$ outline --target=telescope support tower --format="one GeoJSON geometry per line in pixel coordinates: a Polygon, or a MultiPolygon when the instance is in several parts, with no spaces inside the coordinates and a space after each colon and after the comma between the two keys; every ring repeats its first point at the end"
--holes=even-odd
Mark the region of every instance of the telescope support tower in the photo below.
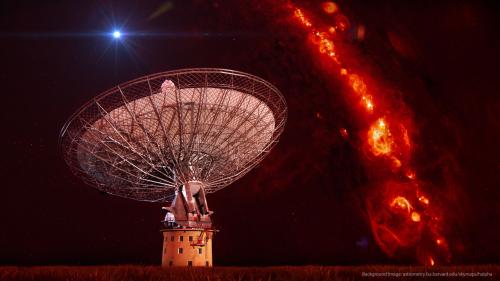
{"type": "Polygon", "coordinates": [[[210,216],[213,212],[209,211],[205,195],[203,183],[198,181],[188,181],[177,190],[175,198],[170,206],[162,208],[167,211],[162,227],[163,242],[162,266],[202,266],[211,267],[213,263],[212,260],[212,242],[214,231],[212,227],[210,216]]]}

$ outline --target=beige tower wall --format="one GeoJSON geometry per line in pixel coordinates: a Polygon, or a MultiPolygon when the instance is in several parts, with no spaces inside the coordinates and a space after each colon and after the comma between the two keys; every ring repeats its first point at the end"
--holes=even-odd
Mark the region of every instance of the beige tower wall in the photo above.
{"type": "Polygon", "coordinates": [[[213,230],[197,229],[163,229],[163,243],[162,266],[205,266],[213,267],[212,248],[213,230]],[[204,246],[190,245],[198,242],[198,237],[204,232],[203,236],[204,246]]]}

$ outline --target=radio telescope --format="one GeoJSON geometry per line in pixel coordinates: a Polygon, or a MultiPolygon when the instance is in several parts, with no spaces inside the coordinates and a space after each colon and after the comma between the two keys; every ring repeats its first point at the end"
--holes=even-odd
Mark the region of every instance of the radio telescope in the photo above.
{"type": "Polygon", "coordinates": [[[60,142],[64,159],[74,173],[88,184],[106,193],[137,200],[165,203],[167,212],[162,229],[164,240],[162,265],[189,266],[212,266],[212,252],[211,247],[213,232],[206,195],[222,189],[243,176],[262,160],[276,143],[284,128],[287,116],[287,106],[284,98],[274,86],[260,78],[244,73],[230,70],[204,68],[172,71],[146,76],[117,86],[101,94],[88,102],[72,115],[61,131],[60,142]]]}

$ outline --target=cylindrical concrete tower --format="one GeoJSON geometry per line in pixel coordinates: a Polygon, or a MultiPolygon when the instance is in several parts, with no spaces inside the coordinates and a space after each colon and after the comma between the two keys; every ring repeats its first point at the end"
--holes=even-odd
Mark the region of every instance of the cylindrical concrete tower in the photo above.
{"type": "Polygon", "coordinates": [[[184,229],[181,228],[177,229],[162,229],[163,235],[163,243],[162,266],[204,266],[209,267],[213,266],[212,251],[212,242],[214,230],[199,228],[194,228],[184,229]]]}

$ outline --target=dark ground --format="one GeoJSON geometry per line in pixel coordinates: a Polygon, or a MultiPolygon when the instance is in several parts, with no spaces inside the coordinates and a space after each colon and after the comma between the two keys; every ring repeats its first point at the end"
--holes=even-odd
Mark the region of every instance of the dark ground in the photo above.
{"type": "Polygon", "coordinates": [[[60,281],[65,280],[78,281],[82,280],[97,281],[131,281],[138,280],[147,281],[154,280],[159,281],[163,280],[192,281],[209,281],[213,280],[222,281],[270,281],[279,280],[283,281],[306,280],[337,281],[360,280],[465,280],[496,280],[500,275],[500,266],[491,265],[471,266],[453,266],[428,268],[424,267],[392,266],[388,265],[380,266],[313,266],[291,267],[246,267],[184,268],[166,268],[147,266],[125,265],[123,266],[69,267],[65,266],[55,267],[0,267],[0,280],[34,280],[49,280],[60,281]]]}

